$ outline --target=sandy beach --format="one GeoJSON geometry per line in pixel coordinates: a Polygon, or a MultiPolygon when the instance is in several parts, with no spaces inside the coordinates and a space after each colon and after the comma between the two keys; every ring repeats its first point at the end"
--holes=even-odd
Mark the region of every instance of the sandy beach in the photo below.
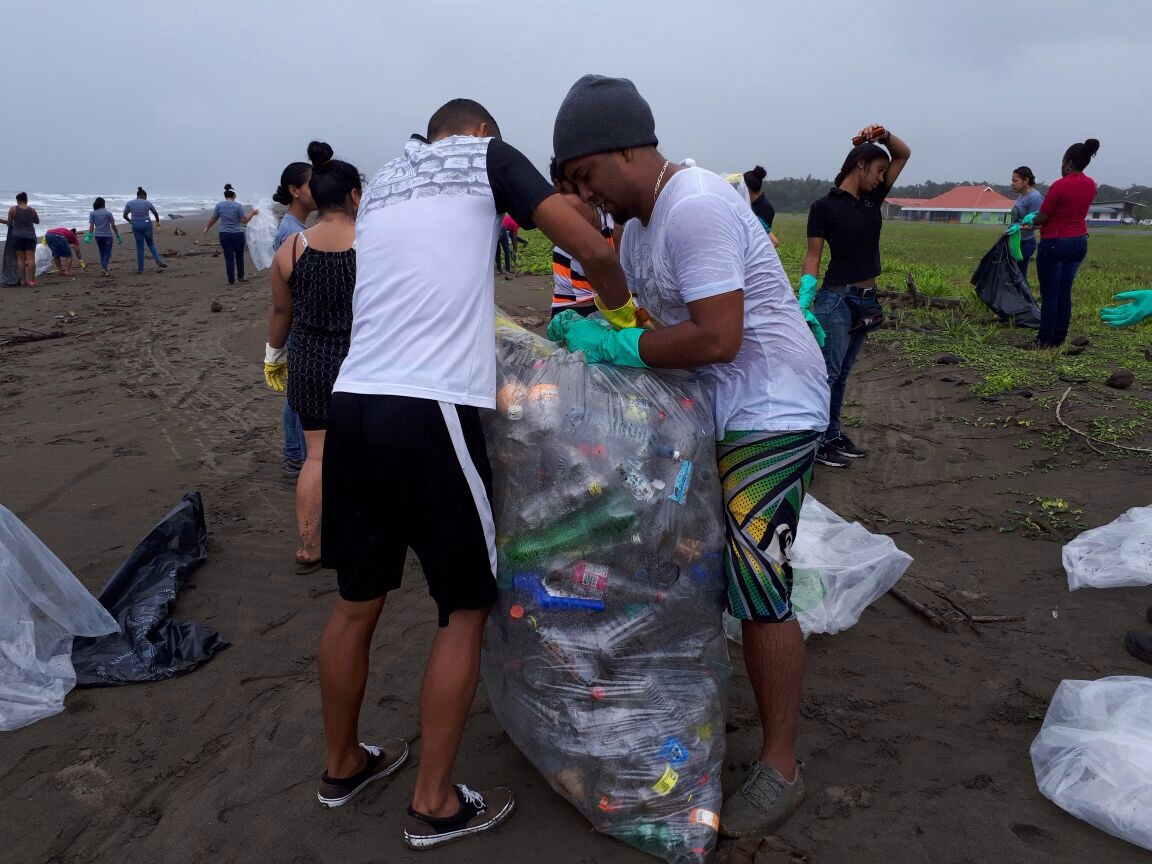
{"type": "MultiPolygon", "coordinates": [[[[517,792],[520,811],[499,831],[425,855],[404,848],[401,828],[415,772],[406,769],[339,810],[320,809],[314,794],[324,755],[315,664],[317,641],[335,594],[333,573],[293,574],[294,491],[281,477],[281,397],[265,388],[261,373],[268,295],[267,271],[229,288],[214,232],[204,239],[198,220],[163,221],[155,241],[171,266],[136,275],[132,237],[113,249],[112,277],[100,278],[95,246],[84,246],[89,268],[71,280],[45,273],[38,288],[0,288],[0,343],[23,328],[64,337],[0,347],[0,502],[20,516],[94,593],[144,534],[187,490],[201,490],[209,519],[209,559],[178,602],[177,616],[208,622],[233,644],[197,672],[165,683],[72,691],[63,714],[0,736],[0,860],[14,864],[202,862],[520,862],[628,864],[656,860],[596,833],[542,779],[499,729],[482,684],[458,762],[458,778],[478,788],[506,784],[517,792]]],[[[1148,462],[1073,460],[1018,448],[1010,425],[983,423],[992,415],[1055,422],[1021,395],[990,406],[953,381],[964,369],[910,369],[876,347],[855,372],[853,437],[872,454],[853,470],[818,472],[811,492],[837,512],[891,537],[916,559],[902,587],[944,615],[950,601],[977,615],[1022,616],[1024,620],[936,629],[894,597],[884,596],[848,632],[810,639],[800,738],[809,798],[775,839],[722,845],[720,862],[934,862],[1142,862],[1149,855],[1063,813],[1038,793],[1027,751],[1060,679],[1147,673],[1119,644],[1124,630],[1141,627],[1149,592],[1127,589],[1069,593],[1059,558],[1064,535],[998,530],[1032,496],[1075,498],[1087,525],[1100,525],[1148,499],[1148,462]],[[970,418],[964,437],[936,422],[942,416],[970,418]]],[[[362,728],[367,740],[398,735],[417,741],[416,690],[436,615],[415,561],[410,559],[403,589],[390,597],[377,636],[362,728]]],[[[732,646],[734,666],[725,785],[732,786],[759,747],[756,715],[738,647],[732,646]]],[[[540,276],[496,282],[497,302],[512,314],[546,319],[551,283],[540,276]]]]}

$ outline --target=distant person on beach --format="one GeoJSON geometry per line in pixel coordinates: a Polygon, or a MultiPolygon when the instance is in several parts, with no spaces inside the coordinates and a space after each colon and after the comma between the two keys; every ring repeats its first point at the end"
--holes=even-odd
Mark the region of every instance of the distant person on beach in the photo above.
{"type": "Polygon", "coordinates": [[[495,258],[496,272],[511,274],[512,270],[512,264],[511,260],[512,250],[512,233],[508,226],[502,223],[498,240],[495,258]],[[503,255],[503,267],[501,263],[501,255],[503,255]]]}
{"type": "MultiPolygon", "coordinates": [[[[552,256],[553,284],[553,297],[551,303],[551,314],[553,318],[566,309],[570,309],[585,317],[598,309],[595,302],[596,295],[583,272],[582,265],[559,246],[554,246],[552,256]]],[[[569,203],[585,216],[590,225],[600,232],[614,249],[614,222],[609,214],[581,200],[572,184],[561,175],[554,156],[549,165],[550,177],[557,192],[568,197],[569,203]]]]}
{"type": "Polygon", "coordinates": [[[743,173],[744,184],[749,191],[749,199],[753,212],[769,236],[774,248],[779,246],[779,241],[772,229],[776,211],[762,191],[763,182],[766,177],[766,169],[758,165],[751,170],[743,173]]]}
{"type": "MultiPolygon", "coordinates": [[[[1020,166],[1011,173],[1011,189],[1018,194],[1010,213],[1012,223],[1020,223],[1031,214],[1039,211],[1044,197],[1035,187],[1036,179],[1031,169],[1026,166],[1020,166]]],[[[1020,237],[1020,248],[1022,259],[1016,263],[1026,283],[1029,262],[1036,250],[1036,243],[1033,226],[1021,228],[1020,237]]]]}
{"type": "Polygon", "coordinates": [[[286,388],[289,405],[300,418],[308,452],[295,487],[298,536],[295,555],[297,574],[306,575],[321,567],[322,464],[332,387],[348,349],[352,324],[352,295],[356,282],[355,222],[361,194],[361,177],[354,165],[333,158],[333,151],[326,143],[312,142],[307,150],[313,166],[309,184],[311,197],[320,212],[316,226],[292,235],[278,249],[271,268],[272,303],[265,363],[266,383],[280,392],[286,388]]]}
{"type": "Polygon", "coordinates": [[[219,241],[224,255],[228,285],[233,285],[237,278],[242,283],[247,281],[244,275],[245,226],[259,211],[254,208],[245,215],[244,206],[235,200],[236,196],[232,184],[225,184],[224,199],[216,204],[212,216],[202,232],[206,234],[219,221],[219,241]]]}
{"type": "Polygon", "coordinates": [[[89,216],[89,224],[88,233],[85,238],[85,242],[95,239],[99,253],[102,275],[108,277],[113,238],[114,236],[117,243],[123,243],[115,222],[114,216],[106,207],[105,198],[97,197],[93,203],[93,208],[89,216]]]}
{"type": "Polygon", "coordinates": [[[72,260],[74,256],[83,268],[83,262],[77,233],[74,229],[63,227],[56,227],[48,230],[45,234],[45,241],[53,256],[53,263],[59,276],[73,277],[72,260]]]}
{"type": "Polygon", "coordinates": [[[150,215],[155,218],[156,228],[160,223],[160,217],[154,206],[147,199],[147,195],[143,187],[138,187],[136,198],[126,203],[123,213],[124,219],[130,223],[136,243],[137,261],[137,273],[143,273],[145,244],[159,269],[163,270],[167,266],[162,260],[153,242],[153,229],[150,215]]]}
{"type": "Polygon", "coordinates": [[[847,380],[873,322],[865,321],[865,316],[880,309],[875,297],[876,278],[881,272],[879,241],[882,224],[882,204],[910,157],[910,148],[900,139],[880,125],[871,125],[862,130],[856,138],[864,140],[849,152],[835,180],[834,189],[809,207],[807,251],[803,259],[799,303],[821,345],[831,390],[829,422],[815,460],[826,467],[847,467],[851,460],[868,455],[841,432],[841,410],[847,380]],[[830,257],[819,292],[816,287],[824,245],[828,245],[830,257]]]}
{"type": "Polygon", "coordinates": [[[1041,323],[1033,347],[1039,349],[1059,347],[1065,340],[1069,327],[1072,308],[1072,286],[1079,267],[1086,257],[1088,242],[1086,219],[1089,208],[1097,193],[1097,185],[1084,172],[1099,148],[1099,141],[1094,138],[1068,146],[1062,161],[1061,178],[1052,183],[1032,223],[1040,228],[1041,238],[1037,253],[1037,276],[1041,298],[1041,323]]]}
{"type": "Polygon", "coordinates": [[[36,210],[28,205],[28,196],[24,191],[16,195],[16,205],[9,208],[7,218],[9,227],[6,251],[9,246],[14,250],[17,282],[29,287],[37,287],[35,265],[35,251],[38,240],[35,227],[40,221],[36,210]]]}
{"type": "Polygon", "coordinates": [[[376,627],[390,591],[400,588],[407,549],[416,552],[436,608],[439,627],[426,662],[419,700],[421,756],[403,838],[411,848],[425,849],[491,829],[511,815],[516,802],[507,787],[481,791],[453,782],[454,765],[476,689],[484,624],[497,593],[495,531],[490,500],[492,481],[479,410],[495,408],[496,382],[493,251],[506,212],[525,228],[535,227],[581,260],[590,281],[613,310],[628,304],[627,286],[615,253],[521,153],[502,140],[491,114],[473,100],[455,99],[438,109],[429,120],[427,136],[412,136],[400,156],[385,165],[365,189],[356,226],[357,266],[351,346],[332,391],[324,466],[323,560],[337,572],[340,595],[321,639],[318,664],[328,757],[317,795],[324,806],[342,806],[370,782],[392,773],[406,760],[408,748],[402,737],[375,746],[361,745],[358,728],[376,627]],[[440,171],[448,158],[466,167],[440,171]],[[420,195],[410,192],[419,177],[420,195]]]}
{"type": "MultiPolygon", "coordinates": [[[[272,199],[288,208],[281,218],[273,243],[274,252],[278,250],[287,237],[305,230],[308,217],[316,209],[309,186],[312,170],[311,164],[304,162],[292,162],[282,172],[280,183],[272,199]]],[[[307,449],[299,415],[292,410],[290,402],[285,398],[283,413],[283,426],[284,436],[282,473],[287,480],[296,481],[306,457],[307,449]]],[[[291,348],[290,339],[287,348],[291,348]]]]}

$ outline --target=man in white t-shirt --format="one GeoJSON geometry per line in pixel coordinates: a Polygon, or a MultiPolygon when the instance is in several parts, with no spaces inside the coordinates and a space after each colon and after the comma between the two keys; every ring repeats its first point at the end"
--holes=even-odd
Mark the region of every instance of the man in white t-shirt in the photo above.
{"type": "Polygon", "coordinates": [[[588,360],[640,367],[693,368],[712,386],[718,442],[718,463],[726,506],[728,610],[742,622],[744,652],[764,731],[761,754],[741,789],[724,804],[719,831],[726,836],[758,836],[775,830],[800,802],[805,792],[794,752],[804,665],[804,642],[790,602],[792,575],[788,557],[821,435],[828,422],[828,387],[821,353],[804,319],[774,248],[751,210],[724,179],[699,168],[675,165],[658,153],[652,111],[629,80],[588,75],[572,86],[557,115],[553,146],[561,170],[585,200],[608,211],[624,229],[620,255],[631,293],[661,327],[651,330],[625,326],[617,330],[566,311],[553,319],[548,334],[588,360]]]}
{"type": "Polygon", "coordinates": [[[495,529],[490,501],[491,477],[478,409],[495,407],[496,375],[492,260],[505,211],[524,227],[536,227],[581,258],[589,280],[612,306],[626,305],[627,284],[612,248],[519,152],[501,140],[493,117],[475,101],[457,99],[444,105],[430,118],[427,136],[413,136],[401,156],[384,166],[363,191],[356,224],[357,266],[350,348],[333,389],[324,451],[322,539],[323,564],[337,572],[340,595],[321,640],[318,664],[328,753],[317,796],[324,806],[342,806],[369,783],[398,769],[408,755],[404,738],[362,746],[357,730],[373,637],[388,592],[399,587],[409,547],[418,555],[440,622],[425,669],[420,694],[421,758],[405,831],[407,845],[423,849],[493,828],[513,812],[514,797],[505,787],[481,792],[449,781],[477,683],[484,621],[496,596],[495,529]]]}

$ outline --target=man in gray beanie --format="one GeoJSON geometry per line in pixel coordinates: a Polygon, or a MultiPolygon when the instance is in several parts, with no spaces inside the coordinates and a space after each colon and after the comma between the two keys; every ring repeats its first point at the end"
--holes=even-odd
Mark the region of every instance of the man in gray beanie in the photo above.
{"type": "Polygon", "coordinates": [[[712,388],[718,441],[717,450],[727,526],[728,609],[742,621],[744,656],[764,731],[760,755],[739,791],[723,805],[719,833],[732,837],[759,836],[774,831],[805,797],[795,747],[804,664],[804,641],[790,601],[792,578],[788,555],[813,467],[816,449],[828,422],[829,391],[822,357],[772,245],[749,206],[724,179],[703,169],[672,164],[658,152],[652,111],[630,80],[587,75],[576,82],[559,108],[554,131],[554,148],[560,171],[575,185],[582,199],[607,210],[618,224],[626,222],[619,254],[631,293],[662,327],[641,330],[626,310],[603,310],[610,326],[566,310],[553,319],[547,333],[587,360],[639,367],[694,368],[712,388]]]}

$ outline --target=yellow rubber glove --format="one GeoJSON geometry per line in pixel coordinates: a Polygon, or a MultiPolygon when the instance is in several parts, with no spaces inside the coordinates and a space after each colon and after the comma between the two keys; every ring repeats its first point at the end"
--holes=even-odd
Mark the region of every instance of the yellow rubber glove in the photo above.
{"type": "Polygon", "coordinates": [[[615,330],[639,327],[637,320],[637,307],[631,296],[625,304],[615,309],[609,309],[604,306],[598,295],[594,299],[596,307],[615,330]]]}
{"type": "Polygon", "coordinates": [[[281,393],[286,391],[287,380],[288,376],[286,348],[275,348],[266,344],[266,353],[264,363],[264,377],[266,385],[273,391],[281,393]]]}

